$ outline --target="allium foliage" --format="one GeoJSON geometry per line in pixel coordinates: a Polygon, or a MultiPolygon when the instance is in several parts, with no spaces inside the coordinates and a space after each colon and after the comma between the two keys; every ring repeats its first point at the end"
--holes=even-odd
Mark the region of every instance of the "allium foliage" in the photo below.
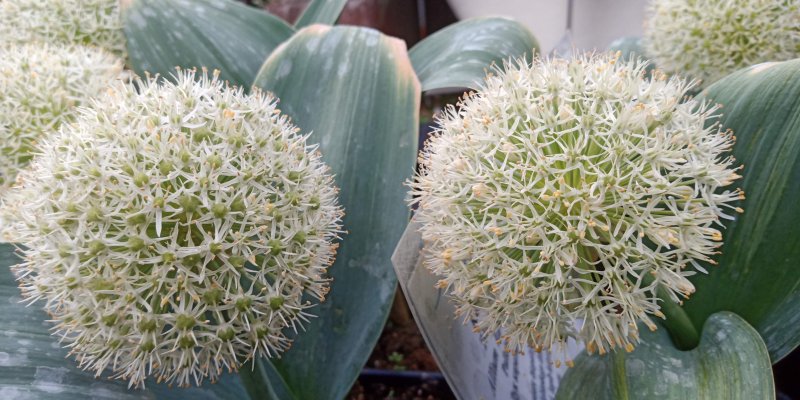
{"type": "Polygon", "coordinates": [[[125,40],[122,29],[122,22],[120,14],[120,0],[0,0],[0,42],[11,43],[30,43],[35,42],[44,43],[75,44],[100,47],[121,57],[125,56],[125,40]]]}
{"type": "Polygon", "coordinates": [[[708,85],[738,69],[767,61],[784,61],[800,56],[800,0],[659,0],[650,2],[645,29],[644,42],[647,55],[653,58],[657,66],[667,72],[685,75],[702,80],[703,85],[708,85]]]}
{"type": "Polygon", "coordinates": [[[13,182],[20,168],[29,163],[34,144],[47,133],[57,129],[61,124],[72,120],[78,106],[85,105],[121,74],[122,61],[100,49],[78,46],[68,46],[37,44],[0,46],[0,141],[2,148],[0,155],[0,191],[5,191],[13,182]]]}
{"type": "Polygon", "coordinates": [[[330,283],[325,272],[334,260],[341,213],[332,179],[318,152],[276,107],[276,99],[258,91],[248,96],[214,78],[186,71],[176,77],[177,83],[138,80],[135,86],[116,85],[75,120],[37,148],[42,153],[20,177],[21,185],[12,191],[6,210],[18,216],[10,238],[22,244],[25,261],[15,267],[24,294],[31,302],[41,298],[56,324],[54,329],[84,368],[100,372],[109,368],[115,376],[139,386],[147,376],[184,385],[217,378],[224,369],[237,369],[245,360],[258,355],[277,356],[292,344],[285,331],[301,328],[309,316],[308,309],[325,298],[330,283]]]}
{"type": "Polygon", "coordinates": [[[461,314],[487,336],[501,329],[507,350],[515,352],[529,348],[562,352],[570,338],[585,342],[589,351],[605,352],[618,346],[631,350],[638,339],[637,322],[656,329],[650,315],[661,316],[657,288],[665,288],[673,302],[689,296],[695,289],[687,277],[702,269],[700,262],[714,263],[712,257],[721,243],[720,218],[731,218],[740,209],[731,203],[743,197],[743,191],[722,189],[738,178],[733,158],[726,155],[734,141],[733,134],[708,121],[717,108],[683,98],[690,86],[678,79],[643,79],[645,64],[635,61],[618,61],[617,56],[605,55],[562,59],[534,60],[533,64],[508,65],[506,71],[487,78],[481,91],[463,98],[458,108],[449,108],[439,122],[440,128],[422,154],[422,171],[412,184],[413,202],[419,204],[417,215],[425,244],[425,263],[434,273],[443,277],[438,286],[448,288],[461,314]]]}

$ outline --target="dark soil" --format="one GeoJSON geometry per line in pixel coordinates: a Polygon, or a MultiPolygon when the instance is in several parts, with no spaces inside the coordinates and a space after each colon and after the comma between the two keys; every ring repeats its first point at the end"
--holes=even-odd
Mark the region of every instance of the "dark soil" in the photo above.
{"type": "Polygon", "coordinates": [[[353,400],[377,400],[381,399],[404,400],[445,400],[456,399],[444,381],[431,381],[409,385],[395,385],[377,382],[362,383],[362,379],[359,379],[349,393],[347,398],[353,400]]]}
{"type": "Polygon", "coordinates": [[[413,320],[402,296],[399,291],[389,320],[361,375],[347,396],[351,400],[381,400],[385,399],[410,400],[450,400],[455,398],[444,379],[442,378],[435,360],[426,345],[422,336],[413,320]],[[417,371],[430,372],[422,375],[417,371]]]}
{"type": "Polygon", "coordinates": [[[776,387],[778,394],[777,398],[780,400],[800,400],[800,382],[797,377],[800,377],[800,348],[797,348],[785,358],[773,366],[773,370],[776,387]]]}
{"type": "Polygon", "coordinates": [[[367,364],[367,368],[384,369],[389,369],[401,371],[439,371],[437,364],[427,347],[416,325],[412,323],[405,326],[401,326],[389,320],[367,364]]]}

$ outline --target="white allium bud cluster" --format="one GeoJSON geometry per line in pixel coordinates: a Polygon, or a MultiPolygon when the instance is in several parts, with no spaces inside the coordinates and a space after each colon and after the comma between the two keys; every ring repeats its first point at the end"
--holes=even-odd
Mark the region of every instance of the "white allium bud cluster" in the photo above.
{"type": "Polygon", "coordinates": [[[337,190],[320,154],[276,107],[276,99],[258,91],[248,96],[205,74],[185,71],[176,77],[177,82],[138,81],[128,87],[120,83],[94,102],[93,108],[82,109],[78,118],[37,147],[40,154],[20,176],[20,185],[11,191],[6,211],[17,216],[11,239],[21,244],[24,262],[14,267],[26,299],[43,299],[56,325],[55,330],[83,368],[101,372],[109,368],[115,376],[140,386],[147,376],[184,385],[218,377],[224,369],[237,369],[246,360],[259,355],[276,356],[291,346],[286,329],[296,331],[309,319],[308,309],[326,297],[330,281],[325,272],[334,259],[342,212],[337,203],[337,190]]]}
{"type": "Polygon", "coordinates": [[[605,352],[618,346],[631,351],[638,338],[638,321],[655,330],[651,315],[662,317],[656,291],[661,286],[675,302],[695,291],[688,277],[712,258],[721,244],[720,218],[733,218],[735,201],[744,197],[741,190],[722,190],[738,178],[733,158],[727,155],[735,138],[709,121],[716,108],[683,98],[690,86],[678,79],[643,79],[646,63],[618,60],[617,56],[603,55],[533,61],[533,65],[507,66],[507,70],[487,78],[481,91],[464,97],[458,108],[449,108],[439,122],[440,128],[422,154],[422,171],[411,185],[425,246],[425,263],[434,273],[443,277],[438,286],[448,288],[462,316],[476,321],[475,329],[487,336],[499,330],[509,352],[523,351],[527,347],[563,352],[569,338],[583,341],[589,351],[605,352]]]}
{"type": "Polygon", "coordinates": [[[800,0],[659,0],[650,2],[645,28],[644,43],[647,55],[653,58],[657,66],[669,73],[674,73],[702,80],[703,86],[708,85],[741,68],[768,61],[784,61],[800,56],[800,0]]]}
{"type": "Polygon", "coordinates": [[[98,94],[120,76],[122,69],[122,61],[100,49],[78,46],[67,46],[40,44],[0,45],[0,142],[2,146],[0,153],[0,192],[4,190],[14,182],[19,169],[30,161],[35,143],[47,133],[56,130],[61,124],[72,120],[78,106],[86,105],[92,97],[98,94]]]}
{"type": "Polygon", "coordinates": [[[11,43],[30,43],[35,42],[44,43],[75,44],[100,47],[124,58],[126,51],[125,39],[123,34],[119,0],[0,0],[0,42],[11,43]]]}

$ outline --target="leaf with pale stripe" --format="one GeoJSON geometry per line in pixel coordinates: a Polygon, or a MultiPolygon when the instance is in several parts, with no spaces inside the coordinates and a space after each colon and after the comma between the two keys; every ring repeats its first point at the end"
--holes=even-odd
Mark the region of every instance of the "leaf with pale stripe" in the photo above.
{"type": "Polygon", "coordinates": [[[124,27],[131,67],[138,74],[142,76],[147,72],[169,78],[175,71],[175,67],[219,69],[221,78],[248,89],[265,58],[280,44],[289,38],[295,32],[293,28],[280,19],[261,10],[230,0],[132,0],[124,12],[124,27]]]}
{"type": "Polygon", "coordinates": [[[538,43],[531,32],[522,24],[509,18],[495,17],[487,17],[465,20],[454,24],[431,35],[414,46],[409,53],[412,63],[422,85],[424,91],[448,88],[478,88],[492,65],[502,66],[505,61],[526,57],[530,62],[533,52],[539,52],[538,43]]]}
{"type": "Polygon", "coordinates": [[[295,23],[295,27],[298,29],[314,24],[326,24],[333,25],[338,19],[348,0],[312,0],[302,14],[295,23]]]}
{"type": "Polygon", "coordinates": [[[717,266],[709,266],[709,274],[697,274],[691,278],[697,290],[683,307],[696,326],[700,326],[713,313],[724,310],[735,312],[758,330],[767,345],[773,362],[777,362],[800,344],[800,272],[800,183],[800,73],[800,59],[786,62],[764,64],[741,70],[718,81],[701,93],[701,98],[721,104],[721,125],[733,130],[737,140],[732,153],[743,166],[743,179],[738,182],[746,194],[746,200],[742,202],[743,214],[737,214],[735,220],[725,222],[724,240],[717,266]]]}
{"type": "Polygon", "coordinates": [[[403,42],[366,28],[313,25],[303,30],[269,56],[253,85],[272,92],[280,99],[281,108],[303,132],[311,132],[310,142],[318,144],[324,160],[331,167],[340,190],[340,201],[345,209],[344,228],[347,232],[341,243],[336,262],[329,271],[333,279],[330,297],[312,312],[319,317],[311,320],[305,332],[299,333],[293,346],[281,359],[261,360],[260,367],[248,380],[269,382],[271,393],[294,399],[338,399],[344,397],[366,361],[382,330],[395,292],[396,280],[390,261],[391,254],[408,221],[409,212],[405,202],[406,189],[403,184],[413,173],[416,158],[420,89],[403,42]]]}

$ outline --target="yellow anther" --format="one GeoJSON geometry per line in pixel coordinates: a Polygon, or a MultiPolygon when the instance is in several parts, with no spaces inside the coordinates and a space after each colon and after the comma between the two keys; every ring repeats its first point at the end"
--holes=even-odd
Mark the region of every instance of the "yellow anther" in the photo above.
{"type": "Polygon", "coordinates": [[[442,260],[447,264],[449,264],[452,260],[452,251],[451,249],[447,249],[443,251],[441,255],[442,260]]]}
{"type": "Polygon", "coordinates": [[[644,320],[643,322],[644,322],[650,331],[655,331],[657,330],[657,326],[652,322],[648,320],[644,320]]]}
{"type": "Polygon", "coordinates": [[[634,349],[634,348],[633,344],[629,343],[628,342],[625,346],[625,350],[629,353],[633,351],[634,349]]]}

